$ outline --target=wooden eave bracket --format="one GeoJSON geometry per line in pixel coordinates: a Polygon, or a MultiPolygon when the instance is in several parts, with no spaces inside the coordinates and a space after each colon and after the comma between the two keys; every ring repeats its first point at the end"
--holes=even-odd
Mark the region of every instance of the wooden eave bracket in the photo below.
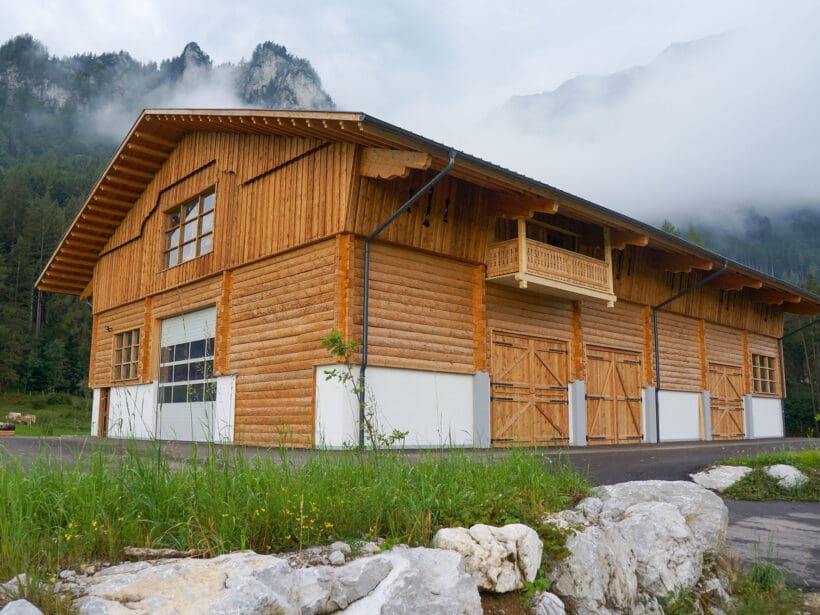
{"type": "Polygon", "coordinates": [[[407,177],[412,169],[424,170],[429,169],[432,163],[432,156],[426,153],[409,151],[385,149],[370,147],[364,147],[362,151],[359,166],[359,175],[367,177],[390,180],[401,177],[407,177]]]}
{"type": "Polygon", "coordinates": [[[541,198],[534,196],[530,197],[493,192],[488,198],[488,216],[511,219],[526,218],[532,218],[536,213],[549,214],[554,214],[558,212],[559,204],[555,199],[541,198]]]}
{"type": "Polygon", "coordinates": [[[751,301],[758,303],[773,305],[783,305],[784,303],[797,304],[801,303],[801,296],[771,288],[747,290],[747,295],[751,301]]]}
{"type": "Polygon", "coordinates": [[[754,289],[759,289],[763,287],[763,282],[754,278],[737,273],[731,272],[726,272],[712,282],[717,287],[725,291],[740,291],[745,288],[754,289]]]}
{"type": "Polygon", "coordinates": [[[652,253],[651,260],[660,267],[667,271],[674,273],[688,273],[695,269],[706,271],[711,271],[715,265],[712,261],[682,254],[673,254],[656,250],[652,253]]]}
{"type": "Polygon", "coordinates": [[[93,293],[93,279],[88,282],[88,283],[83,290],[80,295],[80,299],[85,300],[91,297],[93,293]]]}
{"type": "Polygon", "coordinates": [[[623,250],[629,245],[640,247],[646,247],[649,243],[649,237],[646,235],[615,229],[611,229],[610,234],[612,249],[623,250]]]}

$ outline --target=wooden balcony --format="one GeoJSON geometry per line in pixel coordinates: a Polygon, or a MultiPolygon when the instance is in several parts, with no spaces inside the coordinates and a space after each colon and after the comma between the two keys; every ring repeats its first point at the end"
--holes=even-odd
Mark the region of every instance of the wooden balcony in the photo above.
{"type": "Polygon", "coordinates": [[[487,280],[543,293],[575,299],[590,297],[613,303],[616,299],[613,291],[612,270],[609,258],[604,261],[530,239],[519,237],[489,245],[487,259],[487,280]]]}

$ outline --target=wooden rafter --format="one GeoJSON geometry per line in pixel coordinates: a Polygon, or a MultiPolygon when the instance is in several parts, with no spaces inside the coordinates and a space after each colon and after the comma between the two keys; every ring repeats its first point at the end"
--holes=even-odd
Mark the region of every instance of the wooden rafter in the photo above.
{"type": "Polygon", "coordinates": [[[646,247],[649,242],[649,236],[615,229],[610,230],[611,244],[611,248],[618,250],[623,250],[627,245],[631,245],[639,247],[646,247]]]}
{"type": "Polygon", "coordinates": [[[432,163],[432,157],[427,153],[366,147],[362,149],[359,167],[359,174],[363,176],[390,180],[400,177],[407,177],[412,169],[429,169],[432,163]]]}
{"type": "Polygon", "coordinates": [[[673,254],[656,250],[653,250],[650,257],[651,261],[656,265],[664,270],[675,273],[688,273],[695,269],[706,271],[711,271],[715,266],[712,261],[682,254],[673,254]]]}
{"type": "Polygon", "coordinates": [[[801,297],[795,294],[790,293],[771,288],[759,289],[754,289],[747,291],[747,295],[753,302],[774,305],[781,305],[785,303],[796,304],[800,303],[801,297]]]}
{"type": "Polygon", "coordinates": [[[712,284],[725,291],[740,291],[745,288],[756,289],[760,289],[763,285],[762,281],[734,272],[726,272],[714,280],[712,284]]]}
{"type": "Polygon", "coordinates": [[[514,219],[523,217],[528,218],[533,217],[536,213],[551,214],[558,213],[559,203],[552,199],[508,194],[493,192],[488,199],[488,214],[493,217],[508,218],[514,219]]]}
{"type": "Polygon", "coordinates": [[[135,169],[131,167],[119,164],[114,164],[111,168],[115,171],[144,179],[149,182],[153,178],[154,174],[149,172],[144,171],[135,169]]]}
{"type": "Polygon", "coordinates": [[[170,155],[170,151],[162,150],[133,143],[128,143],[125,148],[129,151],[138,152],[155,158],[166,159],[170,155]]]}

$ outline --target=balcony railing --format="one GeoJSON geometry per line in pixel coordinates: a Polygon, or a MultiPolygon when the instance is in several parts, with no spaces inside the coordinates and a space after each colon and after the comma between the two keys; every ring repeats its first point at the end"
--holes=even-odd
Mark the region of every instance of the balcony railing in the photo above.
{"type": "Polygon", "coordinates": [[[520,286],[526,288],[528,282],[581,295],[599,296],[606,299],[613,299],[611,268],[607,262],[529,239],[523,240],[516,238],[488,245],[487,278],[500,280],[515,279],[520,286]],[[522,243],[525,247],[523,259],[520,248],[522,243]]]}

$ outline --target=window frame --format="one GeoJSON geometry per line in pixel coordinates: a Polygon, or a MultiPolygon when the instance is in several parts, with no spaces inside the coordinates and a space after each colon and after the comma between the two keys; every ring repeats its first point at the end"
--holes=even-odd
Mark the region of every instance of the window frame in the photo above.
{"type": "Polygon", "coordinates": [[[214,185],[200,192],[188,199],[164,212],[164,239],[162,257],[163,269],[170,269],[211,253],[214,251],[216,186],[214,185]],[[193,252],[186,258],[186,246],[192,246],[193,252]],[[196,206],[196,213],[191,214],[190,210],[186,211],[190,206],[196,206]],[[188,229],[194,224],[193,235],[188,235],[188,229]],[[203,242],[207,242],[207,248],[203,249],[203,242]],[[205,209],[210,204],[210,209],[205,209]],[[209,227],[204,228],[207,223],[209,227]]]}
{"type": "Polygon", "coordinates": [[[751,367],[752,371],[751,375],[753,395],[775,396],[779,396],[780,392],[778,371],[779,371],[778,359],[776,356],[759,353],[751,353],[751,367]]]}
{"type": "Polygon", "coordinates": [[[136,380],[140,377],[139,370],[141,335],[140,327],[113,333],[112,361],[112,381],[116,382],[136,380]],[[126,336],[130,336],[128,339],[128,344],[125,344],[126,336]],[[128,350],[128,357],[126,361],[126,350],[128,350]]]}

